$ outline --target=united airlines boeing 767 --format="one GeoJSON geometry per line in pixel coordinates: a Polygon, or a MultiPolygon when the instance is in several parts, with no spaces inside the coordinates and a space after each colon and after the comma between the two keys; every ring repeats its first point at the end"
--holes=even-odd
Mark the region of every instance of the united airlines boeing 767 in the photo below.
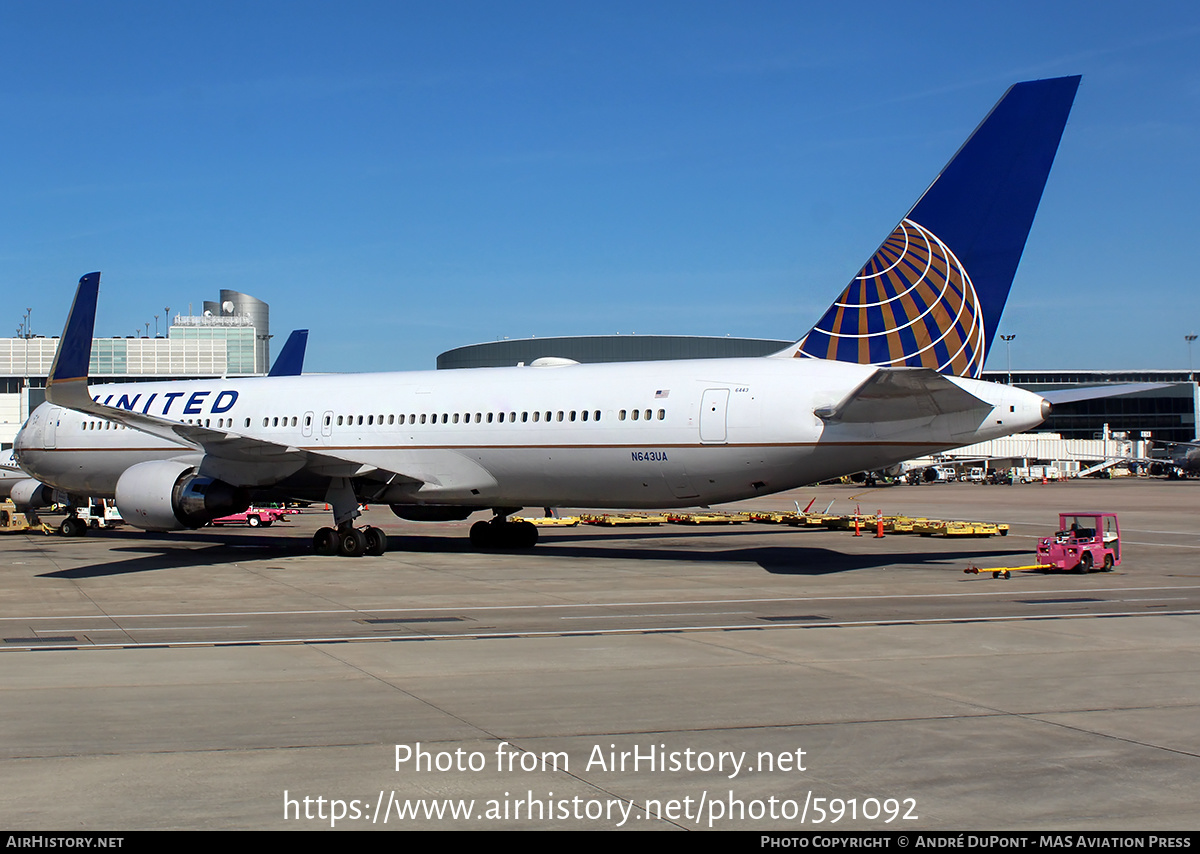
{"type": "Polygon", "coordinates": [[[113,496],[125,520],[150,531],[194,527],[247,506],[251,499],[294,498],[329,502],[335,523],[313,536],[319,554],[380,554],[387,548],[382,530],[354,527],[360,502],[387,503],[403,519],[456,520],[489,508],[495,517],[472,527],[472,541],[484,548],[533,546],[537,529],[506,518],[522,506],[635,508],[697,506],[750,498],[1028,429],[1042,422],[1050,406],[1034,393],[978,380],[1078,86],[1078,76],[1017,84],[1009,90],[813,329],[793,346],[770,357],[676,361],[143,383],[89,387],[87,373],[100,273],[82,277],[48,383],[47,402],[34,412],[16,440],[20,465],[64,495],[113,496]]]}

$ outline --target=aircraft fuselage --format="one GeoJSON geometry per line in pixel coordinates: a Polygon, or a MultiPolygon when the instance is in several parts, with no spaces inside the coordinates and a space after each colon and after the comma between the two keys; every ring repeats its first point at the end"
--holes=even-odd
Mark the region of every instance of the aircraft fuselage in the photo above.
{"type": "Polygon", "coordinates": [[[204,452],[86,414],[43,403],[16,439],[20,463],[37,478],[67,493],[111,497],[121,474],[136,462],[175,458],[237,485],[302,496],[319,494],[330,477],[353,477],[359,495],[387,503],[484,506],[670,507],[703,505],[753,497],[1027,429],[1042,421],[1042,398],[1016,388],[951,377],[951,381],[992,406],[990,414],[953,413],[866,423],[827,422],[816,413],[836,405],[871,376],[875,367],[814,359],[752,358],[124,384],[91,387],[92,398],[108,406],[201,426],[306,452],[319,458],[304,465],[264,457],[260,464],[235,465],[206,457],[204,452]],[[323,468],[318,459],[326,453],[332,462],[323,468]]]}

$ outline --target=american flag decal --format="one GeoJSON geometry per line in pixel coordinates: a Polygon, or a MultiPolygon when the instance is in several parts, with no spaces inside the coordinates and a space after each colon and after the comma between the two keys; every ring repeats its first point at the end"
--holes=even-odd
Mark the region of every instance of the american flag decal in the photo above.
{"type": "Polygon", "coordinates": [[[661,399],[669,397],[669,390],[657,390],[655,394],[655,399],[661,399]]]}

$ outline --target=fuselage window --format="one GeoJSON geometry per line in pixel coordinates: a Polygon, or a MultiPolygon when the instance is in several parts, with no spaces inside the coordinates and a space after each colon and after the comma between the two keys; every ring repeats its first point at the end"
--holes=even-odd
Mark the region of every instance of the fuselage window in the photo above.
{"type": "Polygon", "coordinates": [[[269,419],[264,417],[263,422],[263,427],[265,427],[269,426],[269,419]]]}
{"type": "Polygon", "coordinates": [[[247,428],[251,427],[250,426],[251,419],[247,417],[245,420],[244,425],[247,428]]]}
{"type": "Polygon", "coordinates": [[[359,415],[357,418],[357,422],[360,427],[363,423],[363,416],[359,415]]]}
{"type": "Polygon", "coordinates": [[[638,410],[634,410],[632,411],[631,412],[631,419],[635,421],[639,419],[639,412],[638,410]]]}
{"type": "Polygon", "coordinates": [[[626,419],[626,410],[621,409],[618,414],[618,420],[623,421],[626,419]]]}
{"type": "Polygon", "coordinates": [[[534,411],[533,414],[533,420],[535,423],[539,422],[540,418],[540,411],[534,411]]]}
{"type": "Polygon", "coordinates": [[[427,415],[423,413],[420,417],[420,422],[421,424],[425,424],[427,419],[427,415]]]}
{"type": "Polygon", "coordinates": [[[665,420],[665,409],[659,409],[657,415],[659,421],[665,420]]]}
{"type": "Polygon", "coordinates": [[[388,417],[388,424],[390,425],[394,424],[395,419],[395,415],[393,414],[389,414],[388,417]]]}
{"type": "Polygon", "coordinates": [[[337,423],[338,427],[343,425],[344,416],[338,414],[337,419],[337,423]]]}
{"type": "Polygon", "coordinates": [[[522,423],[528,422],[529,415],[528,411],[523,411],[521,414],[521,419],[522,423]]]}
{"type": "Polygon", "coordinates": [[[597,409],[594,413],[593,420],[598,422],[601,418],[601,411],[597,409]]]}
{"type": "Polygon", "coordinates": [[[443,424],[449,423],[448,422],[449,418],[448,414],[444,413],[441,416],[441,420],[443,424]]]}

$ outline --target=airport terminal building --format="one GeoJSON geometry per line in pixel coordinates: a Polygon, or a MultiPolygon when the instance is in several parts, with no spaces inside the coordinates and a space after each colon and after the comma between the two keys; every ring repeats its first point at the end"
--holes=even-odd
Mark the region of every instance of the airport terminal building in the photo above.
{"type": "MultiPolygon", "coordinates": [[[[218,301],[204,301],[202,314],[177,314],[171,321],[166,335],[94,338],[88,375],[97,383],[264,375],[270,368],[269,305],[254,297],[223,288],[218,301]]],[[[9,448],[25,419],[45,398],[44,388],[59,342],[59,337],[24,336],[0,339],[0,448],[9,448]]]]}

